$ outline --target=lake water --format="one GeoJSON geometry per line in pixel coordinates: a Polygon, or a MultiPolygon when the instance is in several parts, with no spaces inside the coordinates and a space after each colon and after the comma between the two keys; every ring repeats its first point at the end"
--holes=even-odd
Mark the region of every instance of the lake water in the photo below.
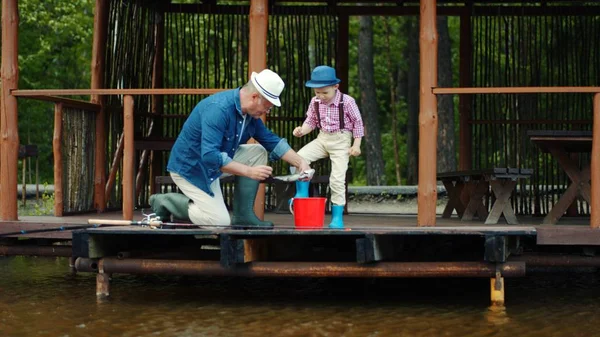
{"type": "Polygon", "coordinates": [[[387,279],[383,280],[349,279],[263,279],[114,275],[111,284],[111,297],[107,300],[97,300],[95,294],[95,274],[71,274],[67,258],[0,257],[0,336],[305,336],[600,336],[600,274],[593,270],[565,273],[534,273],[525,278],[506,279],[506,308],[489,308],[489,279],[387,279]]]}

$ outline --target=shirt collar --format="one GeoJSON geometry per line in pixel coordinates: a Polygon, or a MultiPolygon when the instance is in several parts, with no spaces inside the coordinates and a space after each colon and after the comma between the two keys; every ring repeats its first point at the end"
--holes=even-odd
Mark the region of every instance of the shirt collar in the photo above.
{"type": "Polygon", "coordinates": [[[240,88],[238,88],[234,90],[234,101],[236,109],[238,114],[242,117],[244,116],[242,112],[240,97],[240,88]]]}

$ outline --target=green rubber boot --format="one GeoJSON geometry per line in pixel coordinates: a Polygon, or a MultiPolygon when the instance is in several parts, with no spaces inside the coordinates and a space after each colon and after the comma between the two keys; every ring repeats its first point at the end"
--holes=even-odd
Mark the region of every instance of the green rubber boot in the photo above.
{"type": "Polygon", "coordinates": [[[190,221],[188,207],[190,200],[188,197],[180,193],[166,193],[164,194],[155,194],[150,196],[149,201],[151,207],[154,213],[159,216],[161,221],[166,222],[171,221],[171,214],[173,218],[179,220],[190,221]]]}
{"type": "Polygon", "coordinates": [[[234,193],[233,208],[232,227],[239,229],[273,229],[273,223],[268,221],[261,221],[256,215],[254,211],[254,204],[259,182],[250,178],[240,176],[236,176],[235,179],[234,193]]]}

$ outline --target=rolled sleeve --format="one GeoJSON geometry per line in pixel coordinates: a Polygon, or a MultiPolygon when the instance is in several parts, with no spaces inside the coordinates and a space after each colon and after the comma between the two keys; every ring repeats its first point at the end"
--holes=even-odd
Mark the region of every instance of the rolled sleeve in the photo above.
{"type": "Polygon", "coordinates": [[[233,159],[229,157],[227,153],[222,152],[221,154],[222,160],[222,167],[227,165],[233,161],[233,159]]]}
{"type": "Polygon", "coordinates": [[[272,151],[270,152],[269,156],[269,160],[271,161],[275,161],[281,159],[282,156],[290,150],[291,150],[291,146],[290,146],[285,138],[282,138],[272,151]]]}
{"type": "Polygon", "coordinates": [[[347,103],[345,103],[346,113],[348,114],[349,118],[353,123],[353,128],[352,130],[353,134],[353,138],[359,138],[364,137],[364,126],[360,111],[354,99],[349,98],[347,103]]]}

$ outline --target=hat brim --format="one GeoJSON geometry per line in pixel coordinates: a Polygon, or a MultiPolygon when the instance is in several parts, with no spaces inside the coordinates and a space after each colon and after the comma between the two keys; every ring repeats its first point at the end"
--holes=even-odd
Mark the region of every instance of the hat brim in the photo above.
{"type": "Polygon", "coordinates": [[[281,102],[279,98],[280,97],[274,98],[270,97],[266,95],[264,90],[260,84],[256,81],[256,76],[259,74],[255,72],[252,72],[251,76],[251,80],[253,84],[257,90],[261,95],[264,98],[276,106],[279,107],[281,106],[281,102]]]}
{"type": "Polygon", "coordinates": [[[336,78],[335,80],[329,81],[316,81],[310,80],[305,83],[305,86],[311,88],[320,88],[330,86],[332,86],[340,83],[341,81],[340,79],[336,78]]]}

